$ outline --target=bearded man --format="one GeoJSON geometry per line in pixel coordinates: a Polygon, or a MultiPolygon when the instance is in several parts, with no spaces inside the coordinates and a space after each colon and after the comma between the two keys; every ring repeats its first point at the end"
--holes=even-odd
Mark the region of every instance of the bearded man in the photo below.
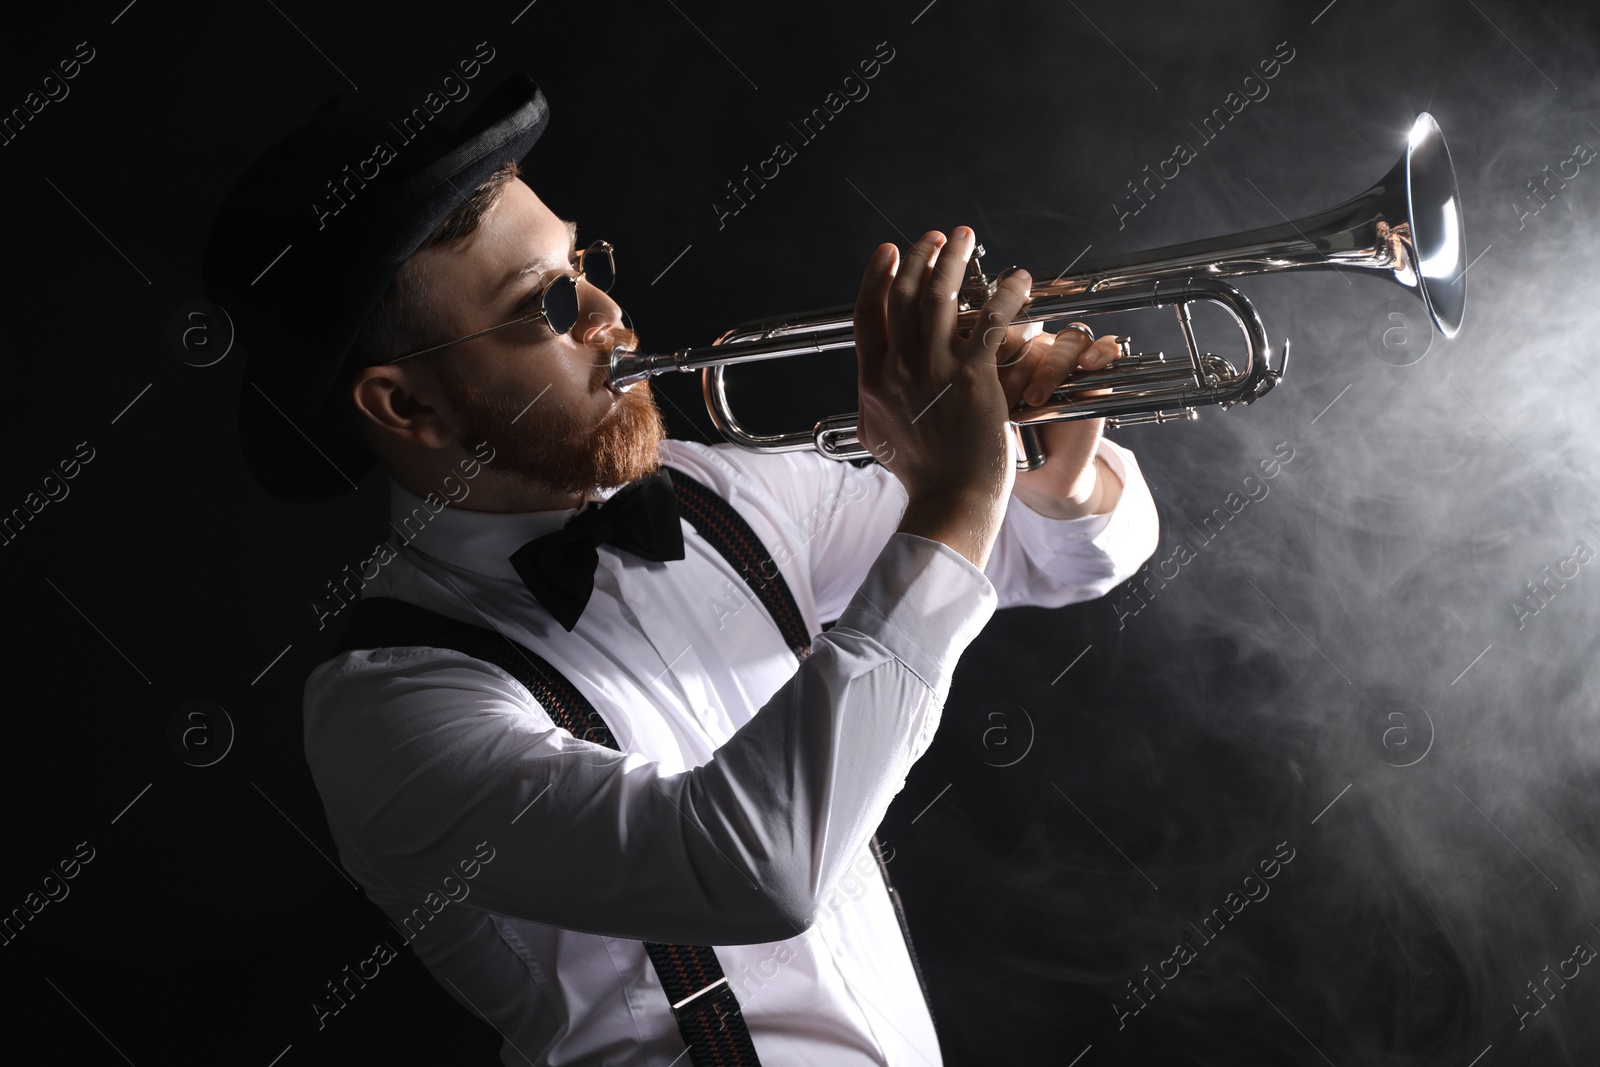
{"type": "Polygon", "coordinates": [[[1046,467],[1017,474],[1011,411],[1047,396],[1071,373],[1115,360],[1118,340],[1077,328],[1034,336],[1008,327],[1028,300],[1027,272],[1009,273],[984,307],[985,330],[957,330],[957,297],[976,236],[965,226],[871,253],[855,309],[862,439],[881,462],[861,468],[810,453],[773,455],[667,439],[647,381],[622,389],[612,383],[611,354],[638,344],[623,324],[611,246],[586,242],[519,175],[549,116],[545,96],[521,75],[498,86],[457,129],[437,123],[398,146],[391,111],[359,93],[337,97],[255,163],[228,196],[207,249],[208,291],[234,315],[250,364],[240,407],[244,455],[257,482],[283,500],[318,501],[348,490],[378,462],[387,470],[394,538],[370,568],[334,654],[306,679],[305,752],[342,862],[450,995],[497,1028],[503,1064],[939,1064],[940,1052],[920,970],[872,833],[934,734],[957,660],[998,606],[1066,604],[1099,596],[1133,572],[1156,547],[1155,510],[1132,454],[1102,439],[1098,421],[1045,427],[1046,467]],[[371,178],[340,166],[381,154],[387,161],[371,178]]]}

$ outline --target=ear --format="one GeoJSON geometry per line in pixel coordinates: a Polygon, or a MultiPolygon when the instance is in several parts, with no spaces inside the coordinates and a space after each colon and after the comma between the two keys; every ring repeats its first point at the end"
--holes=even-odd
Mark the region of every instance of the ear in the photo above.
{"type": "Polygon", "coordinates": [[[441,411],[441,398],[436,384],[424,367],[392,365],[370,366],[358,372],[352,384],[352,399],[358,420],[376,428],[378,432],[428,449],[442,449],[456,442],[456,436],[441,411]]]}

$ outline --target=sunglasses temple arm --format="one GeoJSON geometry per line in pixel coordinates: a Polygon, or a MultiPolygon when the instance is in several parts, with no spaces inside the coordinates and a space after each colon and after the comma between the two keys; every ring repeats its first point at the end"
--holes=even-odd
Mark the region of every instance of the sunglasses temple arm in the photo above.
{"type": "Polygon", "coordinates": [[[531,314],[451,341],[412,352],[385,362],[385,364],[391,364],[435,351],[514,327],[526,324],[541,317],[540,313],[531,314]]]}

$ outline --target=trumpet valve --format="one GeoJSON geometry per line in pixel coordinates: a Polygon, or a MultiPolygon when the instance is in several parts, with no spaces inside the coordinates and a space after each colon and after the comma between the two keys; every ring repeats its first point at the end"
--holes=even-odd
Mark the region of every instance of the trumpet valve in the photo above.
{"type": "Polygon", "coordinates": [[[959,294],[960,306],[961,310],[970,310],[982,307],[993,294],[997,286],[997,281],[989,279],[983,270],[980,261],[986,250],[981,243],[976,245],[968,261],[965,278],[959,294]]]}

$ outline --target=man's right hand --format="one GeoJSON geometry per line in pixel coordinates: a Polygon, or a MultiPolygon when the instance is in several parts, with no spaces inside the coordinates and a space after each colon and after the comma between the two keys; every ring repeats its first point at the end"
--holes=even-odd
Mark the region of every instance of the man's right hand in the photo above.
{"type": "Polygon", "coordinates": [[[996,354],[1007,328],[1027,301],[1031,280],[1025,271],[1014,272],[1001,282],[968,338],[956,331],[958,293],[976,240],[970,228],[962,226],[948,238],[932,230],[910,248],[902,265],[894,244],[881,245],[867,265],[854,313],[860,396],[859,439],[906,487],[909,503],[898,530],[940,541],[983,568],[998,532],[1015,477],[1007,399],[998,374],[996,354]]]}

